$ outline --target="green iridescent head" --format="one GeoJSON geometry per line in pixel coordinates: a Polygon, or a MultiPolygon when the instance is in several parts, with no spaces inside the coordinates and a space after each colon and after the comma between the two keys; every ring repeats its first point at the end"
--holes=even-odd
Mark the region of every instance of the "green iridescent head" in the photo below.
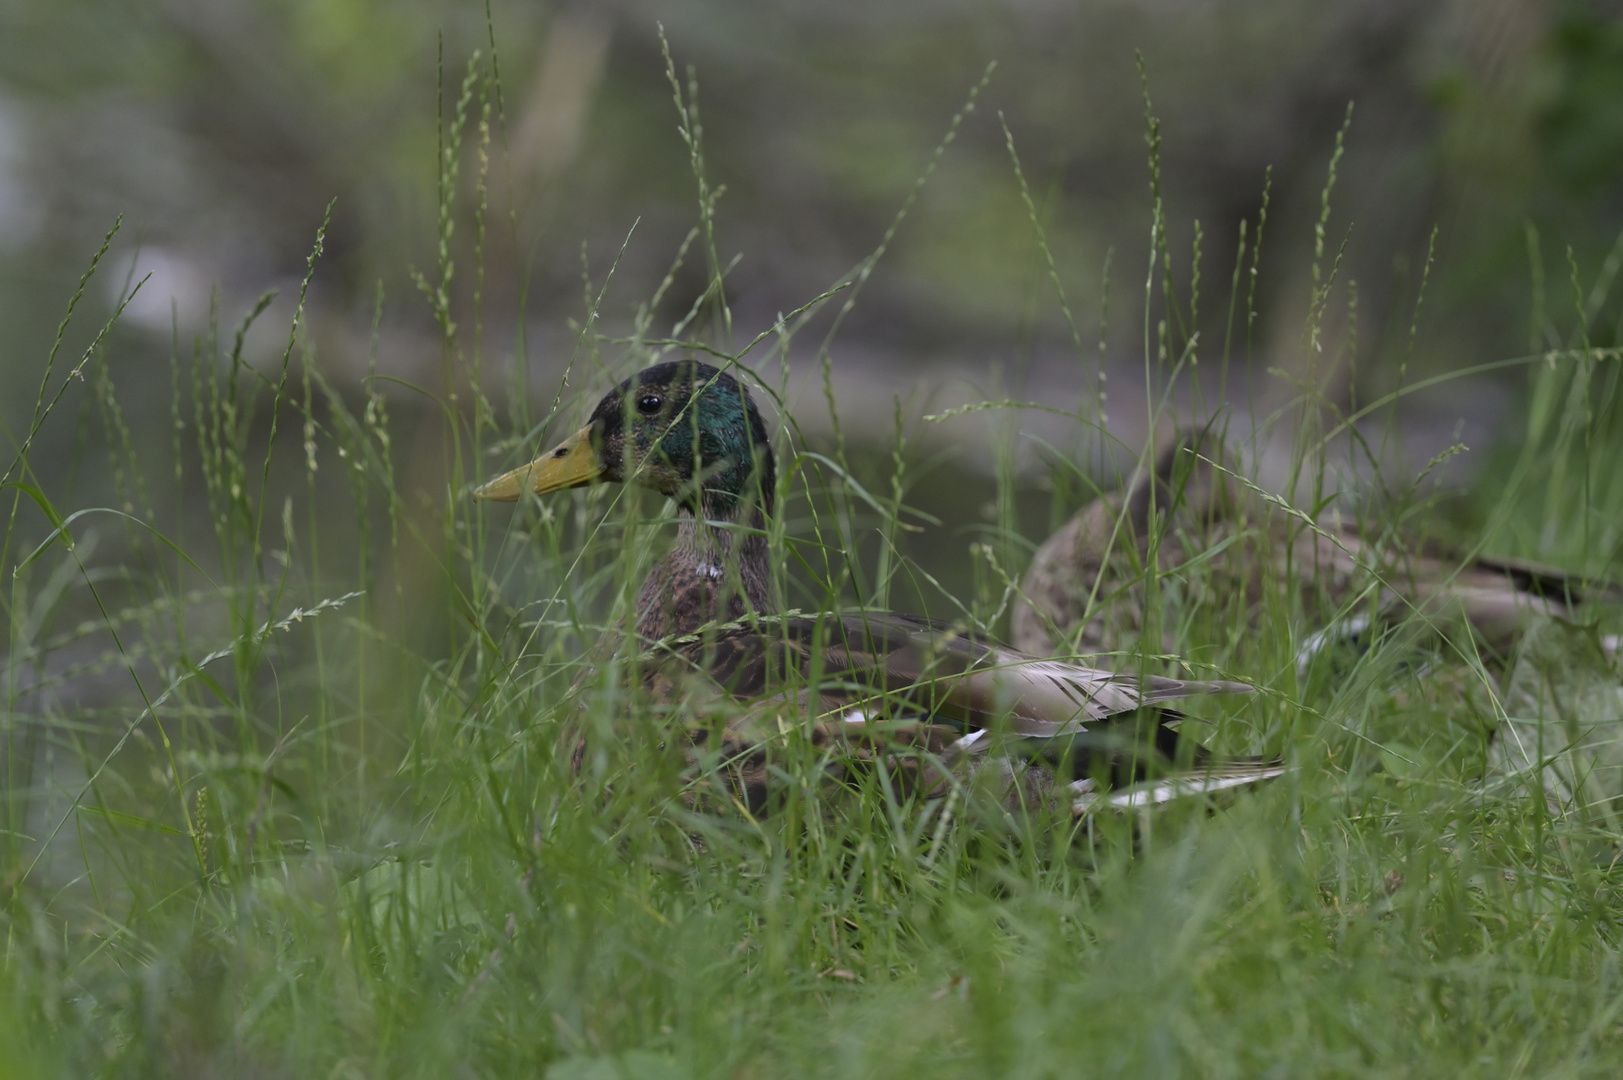
{"type": "Polygon", "coordinates": [[[481,498],[511,501],[527,490],[539,494],[595,482],[632,482],[652,489],[707,517],[731,518],[748,502],[772,512],[776,466],[759,411],[743,386],[734,377],[700,361],[682,360],[654,365],[625,380],[599,402],[586,426],[535,462],[495,479],[477,491],[481,498]]]}

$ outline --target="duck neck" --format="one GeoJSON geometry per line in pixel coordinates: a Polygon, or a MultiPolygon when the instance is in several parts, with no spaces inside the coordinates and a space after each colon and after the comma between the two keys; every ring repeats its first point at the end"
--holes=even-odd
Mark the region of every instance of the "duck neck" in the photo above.
{"type": "Polygon", "coordinates": [[[701,517],[686,506],[680,507],[677,535],[671,551],[650,573],[638,601],[638,633],[646,640],[693,633],[708,623],[734,621],[749,613],[770,612],[769,593],[770,567],[765,529],[767,519],[758,505],[751,505],[739,523],[736,508],[729,514],[711,506],[701,517]]]}

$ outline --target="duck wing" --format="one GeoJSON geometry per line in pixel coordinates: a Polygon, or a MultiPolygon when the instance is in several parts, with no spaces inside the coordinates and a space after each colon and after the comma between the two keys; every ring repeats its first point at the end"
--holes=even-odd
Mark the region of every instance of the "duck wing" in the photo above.
{"type": "Polygon", "coordinates": [[[768,616],[670,642],[659,678],[703,675],[702,684],[734,700],[737,710],[722,728],[692,734],[734,797],[758,814],[770,806],[775,738],[785,719],[815,715],[805,732],[813,745],[827,752],[832,776],[869,768],[885,768],[899,788],[939,796],[955,788],[950,772],[983,790],[990,784],[1006,807],[1058,798],[1078,812],[1115,805],[1085,794],[1136,784],[1172,783],[1167,792],[1197,794],[1214,774],[1229,777],[1223,787],[1279,775],[1277,760],[1241,759],[1218,763],[1204,747],[1179,737],[1176,727],[1183,717],[1162,704],[1204,694],[1253,693],[1255,688],[1240,682],[1141,676],[1030,656],[959,626],[895,612],[860,611],[828,614],[768,616]]]}
{"type": "MultiPolygon", "coordinates": [[[[1572,619],[1580,603],[1623,601],[1623,588],[1612,582],[1590,579],[1530,561],[1468,554],[1433,542],[1412,549],[1365,540],[1351,524],[1321,522],[1319,531],[1303,529],[1294,540],[1293,561],[1306,586],[1310,573],[1322,585],[1329,583],[1328,598],[1336,611],[1343,611],[1354,587],[1367,587],[1372,571],[1380,576],[1377,617],[1386,622],[1417,615],[1437,624],[1468,624],[1493,653],[1507,657],[1538,616],[1572,619]]],[[[1298,657],[1301,664],[1330,640],[1361,635],[1368,627],[1367,613],[1354,613],[1309,639],[1298,657]]]]}
{"type": "Polygon", "coordinates": [[[821,700],[817,712],[850,722],[879,720],[904,715],[971,731],[994,726],[1022,736],[1051,737],[1083,729],[1088,723],[1149,705],[1198,695],[1252,693],[1255,687],[1235,681],[1182,679],[1108,671],[1061,660],[1037,658],[955,625],[893,612],[863,611],[816,615],[767,616],[677,645],[678,654],[739,701],[798,692],[814,692],[821,700]]]}

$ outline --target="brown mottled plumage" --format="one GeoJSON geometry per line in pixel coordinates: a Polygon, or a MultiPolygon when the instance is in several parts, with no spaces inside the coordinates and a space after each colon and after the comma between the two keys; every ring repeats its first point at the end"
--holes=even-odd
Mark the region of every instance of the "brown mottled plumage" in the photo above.
{"type": "MultiPolygon", "coordinates": [[[[1124,488],[1092,500],[1040,546],[1022,582],[1022,596],[1011,617],[1011,635],[1018,648],[1044,652],[1062,642],[1082,653],[1131,649],[1143,630],[1147,599],[1145,566],[1152,537],[1158,535],[1157,567],[1183,591],[1179,601],[1222,609],[1240,606],[1240,623],[1253,622],[1267,589],[1292,589],[1310,624],[1327,628],[1345,614],[1342,630],[1351,633],[1366,627],[1369,612],[1395,622],[1413,613],[1442,626],[1466,622],[1492,654],[1506,655],[1536,615],[1570,616],[1580,597],[1580,583],[1560,571],[1514,560],[1459,556],[1434,545],[1414,549],[1390,533],[1372,538],[1332,516],[1313,523],[1268,502],[1229,473],[1238,470],[1233,453],[1209,431],[1179,431],[1161,442],[1148,470],[1138,470],[1124,488]],[[1177,573],[1195,558],[1205,563],[1196,573],[1177,573]]],[[[1304,648],[1303,662],[1332,635],[1315,635],[1304,648]]],[[[1590,593],[1618,600],[1617,586],[1604,584],[1590,593]]]]}
{"type": "Polygon", "coordinates": [[[1278,762],[1247,759],[1219,766],[1204,749],[1176,737],[1179,716],[1161,703],[1201,694],[1252,692],[1247,684],[1121,674],[1024,654],[958,627],[891,612],[774,613],[764,528],[775,506],[775,463],[759,414],[744,388],[729,375],[701,362],[659,364],[633,376],[603,398],[586,427],[542,457],[481,487],[480,497],[505,500],[601,481],[635,482],[670,497],[680,520],[672,552],[654,568],[640,593],[637,632],[645,647],[645,683],[658,699],[688,705],[697,753],[713,745],[707,711],[728,716],[718,756],[727,761],[735,791],[755,810],[767,804],[771,742],[786,725],[800,725],[811,742],[853,762],[886,758],[930,792],[945,791],[952,782],[935,764],[999,785],[996,794],[1007,802],[1047,802],[1055,796],[1090,807],[1105,785],[1142,782],[1144,787],[1104,798],[1147,801],[1279,775],[1278,762]]]}

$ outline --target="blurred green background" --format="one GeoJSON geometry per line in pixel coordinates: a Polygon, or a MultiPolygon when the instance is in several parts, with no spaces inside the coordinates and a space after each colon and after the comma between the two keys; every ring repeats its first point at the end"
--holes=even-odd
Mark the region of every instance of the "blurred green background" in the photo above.
{"type": "MultiPolygon", "coordinates": [[[[709,176],[725,188],[716,213],[738,344],[850,273],[875,247],[989,60],[999,67],[869,283],[829,354],[848,435],[889,445],[896,394],[910,416],[991,393],[1069,404],[1092,392],[1096,342],[1111,380],[1110,423],[1130,445],[1144,436],[1145,287],[1152,208],[1136,50],[1141,50],[1162,138],[1161,178],[1176,287],[1187,299],[1196,222],[1202,238],[1201,354],[1214,380],[1240,221],[1255,235],[1269,168],[1271,184],[1254,322],[1224,392],[1247,413],[1278,407],[1311,371],[1338,405],[1391,390],[1405,353],[1433,225],[1437,254],[1407,375],[1437,373],[1558,344],[1575,324],[1567,245],[1588,288],[1623,222],[1623,4],[1525,0],[1172,2],[692,3],[491,4],[503,91],[494,109],[482,324],[490,364],[521,358],[535,406],[549,405],[583,317],[583,268],[597,288],[635,225],[600,317],[604,333],[622,332],[668,269],[698,205],[659,50],[662,23],[680,69],[695,66],[709,176]],[[1350,101],[1356,105],[1327,223],[1325,268],[1346,243],[1318,353],[1304,339],[1325,170],[1350,101]],[[1077,357],[1010,164],[999,114],[1012,130],[1087,355],[1077,357]],[[1346,316],[1355,281],[1357,327],[1346,316]]],[[[307,323],[317,362],[348,393],[364,373],[378,287],[384,296],[378,370],[419,387],[439,387],[439,333],[411,274],[435,266],[438,56],[451,101],[470,53],[492,48],[483,5],[361,0],[7,0],[0,24],[0,417],[22,431],[66,298],[115,216],[125,224],[65,347],[83,346],[130,277],[153,274],[112,335],[106,356],[138,440],[166,448],[171,341],[184,356],[209,319],[211,289],[228,328],[269,288],[279,297],[247,343],[255,365],[278,361],[297,284],[326,202],[337,197],[327,251],[312,286],[307,323]]],[[[1476,451],[1519,438],[1520,370],[1413,396],[1402,415],[1415,469],[1458,436],[1476,451]]],[[[462,168],[454,310],[472,318],[474,149],[462,168]]],[[[675,278],[654,326],[668,328],[705,288],[705,264],[695,256],[675,278]]],[[[816,378],[791,402],[811,433],[825,416],[816,378]]],[[[1609,302],[1590,327],[1592,344],[1612,344],[1621,307],[1609,302]]],[[[75,427],[57,422],[43,436],[66,472],[75,427]]],[[[816,333],[790,356],[797,378],[817,375],[816,333]]],[[[921,425],[923,446],[967,441],[954,425],[921,425]]],[[[397,416],[425,408],[422,396],[388,383],[397,416]]],[[[1030,435],[1056,438],[1065,421],[1026,414],[1030,435]]],[[[1452,460],[1452,480],[1470,480],[1485,454],[1452,460]]],[[[1018,461],[1022,483],[1042,481],[1040,453],[1018,461]]],[[[95,473],[72,478],[82,499],[102,496],[95,473]]]]}

